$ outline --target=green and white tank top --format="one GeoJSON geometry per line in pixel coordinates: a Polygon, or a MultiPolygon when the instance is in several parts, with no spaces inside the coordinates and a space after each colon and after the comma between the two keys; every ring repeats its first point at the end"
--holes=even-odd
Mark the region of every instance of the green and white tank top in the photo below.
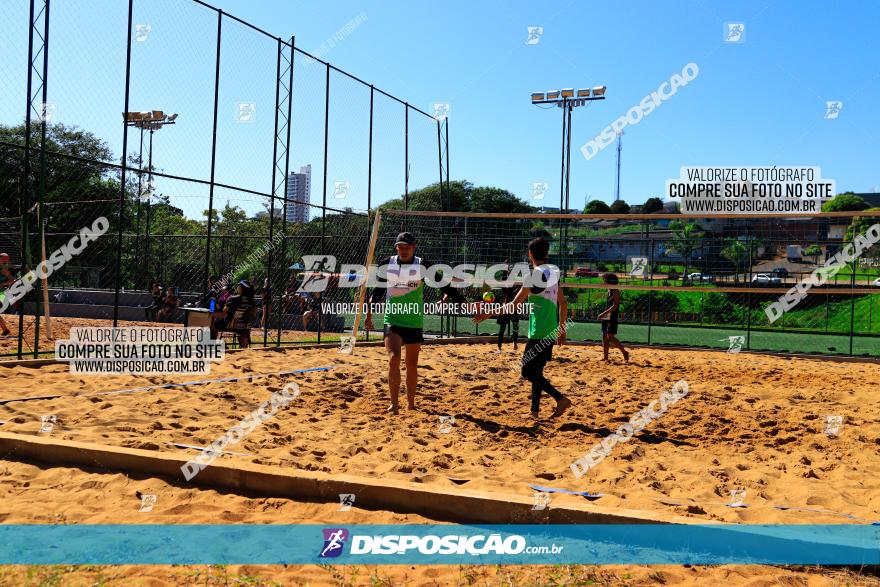
{"type": "Polygon", "coordinates": [[[411,328],[423,328],[423,295],[424,285],[422,277],[422,258],[414,257],[410,265],[413,269],[401,271],[401,266],[398,256],[394,255],[390,259],[387,268],[387,276],[386,305],[384,317],[384,324],[411,328]]]}
{"type": "Polygon", "coordinates": [[[549,265],[544,265],[537,268],[543,273],[543,282],[551,284],[546,287],[532,286],[527,300],[532,306],[529,318],[529,324],[528,339],[537,339],[556,338],[558,326],[558,313],[557,300],[559,285],[559,269],[549,265]]]}

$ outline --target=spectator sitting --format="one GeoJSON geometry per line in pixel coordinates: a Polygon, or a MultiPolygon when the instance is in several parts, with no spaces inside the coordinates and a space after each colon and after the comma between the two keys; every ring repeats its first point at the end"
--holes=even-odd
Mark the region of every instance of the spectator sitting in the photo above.
{"type": "Polygon", "coordinates": [[[298,299],[297,292],[298,286],[296,274],[291,274],[289,280],[282,297],[282,313],[298,313],[298,299]]]}
{"type": "Polygon", "coordinates": [[[145,309],[145,313],[147,321],[156,321],[157,312],[164,306],[164,297],[161,284],[154,282],[151,289],[152,300],[152,304],[145,309]]]}
{"type": "Polygon", "coordinates": [[[231,283],[223,287],[224,280],[220,280],[217,282],[219,294],[217,298],[217,302],[216,306],[218,309],[222,309],[232,295],[237,286],[231,283]]]}
{"type": "Polygon", "coordinates": [[[176,313],[180,306],[180,300],[175,294],[174,288],[169,286],[166,291],[161,308],[158,311],[156,315],[156,320],[160,322],[172,322],[176,313]]]}
{"type": "Polygon", "coordinates": [[[208,278],[207,287],[207,292],[200,301],[199,305],[204,308],[210,308],[210,302],[212,298],[216,300],[220,289],[219,280],[216,275],[212,275],[208,278]]]}
{"type": "MultiPolygon", "coordinates": [[[[241,280],[236,287],[236,294],[231,296],[226,299],[223,309],[226,315],[222,318],[218,318],[213,321],[212,328],[212,338],[216,338],[218,333],[227,330],[232,325],[236,312],[241,309],[250,309],[255,307],[254,294],[254,289],[247,280],[241,280]]],[[[248,331],[244,334],[240,335],[239,341],[242,348],[246,348],[250,342],[249,330],[250,324],[247,324],[248,331]]]]}

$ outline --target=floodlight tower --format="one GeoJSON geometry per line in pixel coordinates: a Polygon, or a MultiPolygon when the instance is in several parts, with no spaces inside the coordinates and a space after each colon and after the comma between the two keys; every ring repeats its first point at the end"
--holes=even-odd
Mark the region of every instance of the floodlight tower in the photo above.
{"type": "Polygon", "coordinates": [[[150,200],[153,188],[153,171],[152,164],[153,136],[154,132],[169,124],[175,124],[178,117],[177,113],[166,115],[161,109],[145,112],[127,112],[123,113],[125,125],[140,128],[140,144],[139,163],[140,171],[138,177],[138,197],[136,223],[135,266],[138,266],[140,227],[141,201],[146,198],[147,208],[147,214],[145,238],[146,251],[144,259],[149,260],[150,245],[149,238],[150,208],[150,200]],[[149,130],[148,190],[145,198],[142,190],[144,131],[149,130]]]}
{"type": "MultiPolygon", "coordinates": [[[[562,158],[560,190],[560,213],[566,213],[570,205],[570,172],[571,150],[571,115],[573,108],[587,105],[592,101],[605,99],[606,86],[597,86],[591,89],[587,88],[578,89],[576,96],[573,88],[547,92],[536,92],[531,94],[532,104],[553,104],[562,109],[563,116],[562,158]]],[[[563,225],[562,242],[560,248],[560,255],[565,251],[565,225],[563,225]]],[[[563,277],[565,274],[565,265],[563,265],[563,277]]]]}
{"type": "Polygon", "coordinates": [[[564,89],[555,91],[531,93],[532,104],[556,104],[563,112],[563,134],[560,197],[560,213],[569,208],[570,185],[571,125],[571,113],[574,108],[588,105],[592,100],[605,100],[606,86],[597,86],[593,88],[578,89],[576,95],[573,88],[564,89]]]}

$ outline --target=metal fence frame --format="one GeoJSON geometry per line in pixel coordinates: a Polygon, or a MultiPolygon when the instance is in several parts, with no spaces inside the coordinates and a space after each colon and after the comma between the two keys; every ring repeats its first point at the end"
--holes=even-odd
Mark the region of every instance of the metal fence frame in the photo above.
{"type": "MultiPolygon", "coordinates": [[[[295,118],[292,107],[297,56],[314,60],[325,69],[323,180],[320,205],[309,205],[321,211],[321,251],[325,248],[327,212],[344,212],[327,206],[328,127],[331,110],[331,72],[345,76],[370,90],[369,144],[367,158],[367,211],[375,207],[372,197],[373,162],[373,112],[376,93],[388,98],[403,107],[404,139],[403,199],[405,208],[409,205],[410,115],[429,118],[437,127],[438,180],[442,195],[449,190],[449,118],[433,116],[413,105],[297,47],[293,36],[287,39],[272,34],[201,0],[178,0],[198,5],[217,14],[217,25],[210,179],[206,180],[150,171],[151,175],[207,185],[209,189],[203,284],[206,293],[211,260],[211,240],[216,237],[212,224],[215,190],[220,187],[270,198],[269,240],[275,235],[276,206],[281,209],[281,231],[286,232],[288,204],[301,203],[287,197],[286,184],[290,169],[291,133],[295,131],[295,118]],[[265,193],[219,183],[216,176],[221,55],[224,23],[230,21],[244,25],[254,33],[272,39],[277,45],[272,183],[270,192],[265,193]]],[[[47,122],[41,111],[48,98],[50,12],[51,0],[27,0],[29,5],[28,67],[25,114],[25,145],[2,143],[3,147],[23,150],[24,172],[19,193],[21,256],[22,273],[35,265],[34,240],[40,233],[40,215],[45,197],[46,155],[69,156],[48,151],[46,147],[47,122]],[[34,124],[39,124],[40,142],[38,146],[32,144],[31,135],[34,124]],[[32,169],[37,169],[37,185],[30,185],[32,169]]],[[[126,176],[130,173],[142,174],[144,169],[132,168],[127,159],[129,146],[128,125],[123,125],[121,165],[103,161],[95,162],[119,171],[121,179],[116,223],[115,272],[113,325],[118,325],[123,270],[124,212],[127,194],[126,176]]],[[[124,113],[130,111],[132,67],[133,14],[137,0],[128,0],[125,65],[124,113]]],[[[33,356],[39,356],[39,333],[44,291],[40,282],[36,303],[33,356]]],[[[17,358],[23,357],[24,311],[19,312],[17,358]]],[[[266,260],[267,275],[273,275],[276,252],[270,248],[266,260]]],[[[287,242],[285,238],[280,255],[284,258],[287,242]]],[[[264,332],[263,343],[268,344],[268,332],[264,332]]],[[[280,304],[281,287],[277,290],[280,304]]]]}

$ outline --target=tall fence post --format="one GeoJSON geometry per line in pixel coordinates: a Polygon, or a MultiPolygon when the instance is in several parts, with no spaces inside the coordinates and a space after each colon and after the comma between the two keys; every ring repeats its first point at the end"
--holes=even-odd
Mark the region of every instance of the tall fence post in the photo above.
{"type": "MultiPolygon", "coordinates": [[[[850,294],[850,308],[851,312],[849,340],[849,354],[851,357],[854,353],[854,330],[855,308],[855,294],[850,294]]],[[[856,289],[856,273],[857,269],[856,260],[853,259],[851,267],[851,289],[856,289]]]]}
{"type": "Polygon", "coordinates": [[[405,111],[405,163],[405,182],[404,205],[404,209],[408,210],[408,193],[409,171],[408,133],[408,119],[409,107],[408,103],[404,103],[405,111]]]}
{"type": "Polygon", "coordinates": [[[375,88],[371,83],[370,88],[370,104],[369,127],[368,157],[367,198],[367,209],[368,211],[372,209],[371,203],[372,183],[372,167],[373,145],[374,104],[374,98],[375,88]]]}
{"type": "Polygon", "coordinates": [[[212,230],[213,205],[215,186],[218,113],[219,109],[219,87],[222,33],[223,11],[218,9],[215,69],[214,98],[212,135],[212,146],[210,172],[209,203],[207,225],[205,265],[202,283],[202,290],[205,296],[208,292],[208,281],[210,274],[211,244],[212,230]]]}
{"type": "MultiPolygon", "coordinates": [[[[30,265],[28,230],[28,212],[30,208],[30,149],[32,106],[33,54],[35,4],[36,0],[30,0],[28,24],[29,37],[28,44],[28,65],[26,97],[24,170],[19,197],[20,229],[20,253],[21,275],[25,275],[25,268],[30,265]]],[[[20,310],[18,323],[17,359],[22,359],[24,323],[24,312],[20,310]]]]}
{"type": "MultiPolygon", "coordinates": [[[[278,141],[278,133],[280,98],[281,66],[281,58],[282,48],[281,39],[277,38],[276,68],[275,107],[273,133],[273,161],[270,197],[269,240],[269,250],[267,251],[266,272],[263,295],[271,303],[271,286],[273,282],[272,272],[273,266],[274,232],[276,186],[276,181],[278,141]]],[[[263,346],[267,347],[268,337],[268,309],[265,309],[266,315],[263,321],[263,346]]]]}
{"type": "Polygon", "coordinates": [[[437,128],[438,163],[439,173],[440,202],[441,206],[441,211],[446,211],[443,181],[442,151],[441,140],[441,124],[439,119],[436,120],[437,128]]]}
{"type": "MultiPolygon", "coordinates": [[[[48,80],[49,25],[50,21],[50,0],[45,0],[44,9],[43,59],[42,80],[41,132],[40,149],[39,187],[37,193],[36,213],[37,222],[39,249],[44,253],[45,229],[42,211],[42,206],[46,190],[46,149],[47,119],[46,112],[48,96],[47,88],[48,80]]],[[[44,298],[48,301],[48,294],[44,290],[47,286],[47,279],[39,279],[37,292],[34,321],[34,337],[33,358],[38,358],[39,352],[40,316],[43,311],[42,305],[44,298]]]]}
{"type": "MultiPolygon", "coordinates": [[[[282,251],[281,255],[283,266],[287,268],[287,243],[288,239],[287,232],[288,199],[287,192],[287,184],[289,176],[290,147],[290,137],[292,122],[292,101],[294,93],[293,88],[296,50],[295,45],[295,35],[290,38],[290,57],[288,87],[288,97],[286,119],[286,135],[284,149],[284,194],[282,218],[282,232],[284,236],[282,240],[282,251]]],[[[283,320],[283,296],[286,284],[282,278],[282,285],[278,288],[277,331],[276,348],[281,346],[283,320]]]]}
{"type": "MultiPolygon", "coordinates": [[[[326,213],[328,177],[327,179],[329,152],[328,148],[329,142],[329,115],[330,93],[330,73],[331,69],[328,62],[326,66],[325,91],[324,144],[323,175],[322,211],[320,251],[324,256],[326,248],[325,242],[326,236],[326,213]]],[[[323,315],[323,291],[319,297],[318,314],[318,319],[317,342],[321,342],[323,315]]]]}
{"type": "MultiPolygon", "coordinates": [[[[113,315],[113,326],[116,327],[118,323],[119,297],[122,279],[122,256],[124,209],[125,205],[128,138],[128,125],[124,123],[122,153],[121,183],[118,216],[118,226],[116,260],[116,272],[113,315]]],[[[129,0],[128,9],[126,67],[124,101],[124,112],[129,112],[132,36],[133,14],[133,0],[129,0]]]]}
{"type": "Polygon", "coordinates": [[[450,184],[450,171],[451,163],[450,154],[449,131],[449,119],[447,116],[444,120],[445,134],[446,160],[446,184],[447,192],[451,199],[450,184]]]}
{"type": "MultiPolygon", "coordinates": [[[[653,290],[649,289],[648,302],[648,321],[647,344],[651,345],[651,339],[653,316],[653,290]]],[[[654,240],[649,238],[648,241],[650,249],[649,252],[650,259],[649,260],[650,284],[652,287],[654,278],[653,274],[654,260],[654,240]]]]}

